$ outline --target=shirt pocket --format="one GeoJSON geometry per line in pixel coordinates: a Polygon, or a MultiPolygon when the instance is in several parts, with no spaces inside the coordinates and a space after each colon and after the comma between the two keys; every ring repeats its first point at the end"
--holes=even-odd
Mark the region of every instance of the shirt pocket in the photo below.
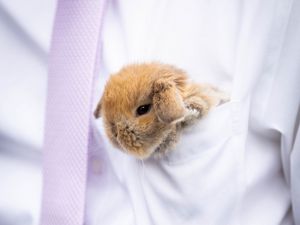
{"type": "Polygon", "coordinates": [[[199,121],[192,125],[183,129],[180,139],[177,144],[175,148],[167,155],[162,159],[165,163],[172,164],[178,164],[187,162],[195,160],[198,158],[216,151],[232,136],[232,102],[228,102],[212,109],[210,113],[199,121]]]}
{"type": "Polygon", "coordinates": [[[240,193],[240,173],[238,148],[236,144],[236,136],[232,130],[233,114],[233,106],[232,102],[228,102],[212,110],[207,117],[204,118],[195,125],[188,128],[183,132],[180,140],[175,149],[163,159],[153,159],[145,163],[144,175],[142,180],[145,198],[148,205],[147,207],[154,221],[154,224],[197,224],[201,221],[202,224],[210,224],[223,225],[225,220],[227,224],[234,224],[236,219],[235,213],[240,193]],[[158,213],[164,216],[164,220],[160,221],[158,213]]]}

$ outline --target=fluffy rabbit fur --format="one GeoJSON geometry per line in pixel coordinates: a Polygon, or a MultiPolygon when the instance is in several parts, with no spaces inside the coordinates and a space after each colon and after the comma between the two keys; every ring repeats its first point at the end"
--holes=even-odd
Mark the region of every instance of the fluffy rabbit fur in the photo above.
{"type": "Polygon", "coordinates": [[[173,147],[175,143],[179,140],[180,132],[184,127],[188,126],[207,114],[210,109],[219,104],[228,100],[227,94],[209,85],[201,85],[189,81],[185,72],[173,66],[159,63],[150,63],[148,64],[135,64],[126,66],[116,74],[112,75],[107,83],[102,97],[96,109],[94,114],[96,118],[102,116],[106,132],[111,142],[120,149],[140,159],[144,159],[154,155],[160,155],[164,154],[173,147]]]}

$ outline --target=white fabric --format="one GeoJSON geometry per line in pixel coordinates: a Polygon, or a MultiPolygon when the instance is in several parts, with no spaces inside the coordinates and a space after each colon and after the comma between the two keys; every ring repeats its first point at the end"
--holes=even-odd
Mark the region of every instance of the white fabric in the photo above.
{"type": "Polygon", "coordinates": [[[55,10],[56,0],[41,1],[37,0],[29,0],[25,2],[18,0],[0,0],[0,225],[38,225],[39,217],[41,194],[41,150],[43,134],[44,111],[47,79],[47,56],[50,44],[52,26],[55,10]]]}
{"type": "Polygon", "coordinates": [[[6,1],[0,0],[0,56],[1,60],[0,65],[0,88],[1,92],[0,97],[0,131],[13,138],[31,145],[35,148],[41,148],[42,144],[43,130],[43,124],[47,76],[47,55],[49,50],[52,27],[52,23],[54,16],[56,1],[54,0],[43,2],[36,0],[31,0],[26,4],[19,4],[22,2],[15,0],[6,1]]]}
{"type": "MultiPolygon", "coordinates": [[[[138,1],[130,0],[124,1],[116,0],[110,2],[104,25],[104,62],[97,86],[100,90],[95,94],[100,97],[104,82],[110,73],[119,70],[124,64],[132,62],[158,60],[177,65],[187,71],[194,81],[213,83],[232,93],[233,101],[216,109],[204,120],[184,133],[176,152],[159,162],[151,161],[140,162],[112,148],[105,138],[107,155],[110,159],[105,170],[99,170],[95,158],[95,175],[102,173],[100,182],[91,182],[89,187],[87,211],[87,224],[126,225],[192,224],[287,225],[300,224],[300,136],[299,129],[300,67],[300,0],[203,1],[194,0],[182,1],[150,0],[138,1]],[[294,216],[291,211],[291,201],[293,206],[294,216]]],[[[42,1],[32,0],[24,2],[12,0],[0,2],[0,40],[0,130],[3,136],[18,142],[15,146],[8,146],[0,139],[0,224],[37,224],[39,211],[41,177],[40,173],[41,165],[31,158],[39,159],[38,149],[42,141],[43,110],[46,78],[46,60],[55,9],[55,1],[42,1]]],[[[103,133],[100,119],[94,132],[103,133]]]]}
{"type": "MultiPolygon", "coordinates": [[[[280,1],[276,0],[258,1],[233,1],[229,2],[211,1],[159,1],[155,0],[141,1],[114,1],[110,4],[104,27],[103,53],[104,57],[103,73],[110,74],[117,71],[125,64],[135,62],[160,61],[173,64],[185,69],[195,82],[209,82],[231,92],[232,101],[213,110],[210,115],[198,124],[185,132],[175,151],[163,159],[155,160],[138,161],[117,151],[107,142],[107,150],[115,173],[120,183],[118,193],[123,189],[131,206],[133,217],[127,214],[122,221],[131,224],[149,225],[154,224],[236,224],[251,225],[255,224],[272,225],[276,224],[289,225],[295,224],[293,217],[299,222],[299,177],[297,173],[299,158],[291,157],[299,154],[295,137],[298,131],[300,94],[299,41],[300,5],[299,1],[280,1]],[[292,214],[291,201],[294,208],[292,214]]],[[[121,204],[125,199],[115,200],[113,214],[117,222],[108,224],[118,224],[124,209],[128,210],[128,205],[121,204]]],[[[95,212],[95,222],[107,224],[104,219],[95,212]]],[[[98,127],[104,137],[102,125],[100,121],[98,127]]],[[[103,83],[106,78],[101,77],[99,83],[103,83]]]]}

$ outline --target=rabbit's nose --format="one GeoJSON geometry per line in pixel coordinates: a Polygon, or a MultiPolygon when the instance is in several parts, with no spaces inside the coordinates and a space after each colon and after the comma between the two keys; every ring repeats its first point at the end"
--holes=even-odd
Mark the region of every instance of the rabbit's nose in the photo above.
{"type": "Polygon", "coordinates": [[[132,127],[131,127],[127,124],[117,124],[116,129],[117,127],[117,137],[119,137],[121,139],[125,137],[130,137],[131,139],[135,139],[136,133],[132,127]]]}

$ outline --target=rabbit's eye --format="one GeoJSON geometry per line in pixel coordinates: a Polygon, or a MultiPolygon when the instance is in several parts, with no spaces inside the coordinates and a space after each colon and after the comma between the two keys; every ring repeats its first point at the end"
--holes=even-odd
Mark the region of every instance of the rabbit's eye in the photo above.
{"type": "Polygon", "coordinates": [[[145,105],[139,106],[136,111],[136,113],[138,116],[143,115],[149,112],[150,108],[151,108],[151,104],[147,104],[145,105]]]}

